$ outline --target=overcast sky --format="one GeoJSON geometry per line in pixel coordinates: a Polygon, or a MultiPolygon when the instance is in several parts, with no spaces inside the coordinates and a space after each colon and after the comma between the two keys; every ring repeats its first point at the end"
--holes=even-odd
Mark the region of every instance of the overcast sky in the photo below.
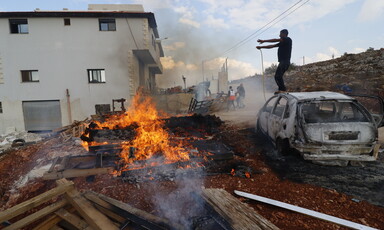
{"type": "MultiPolygon", "coordinates": [[[[154,12],[160,36],[163,46],[166,57],[162,61],[165,70],[162,79],[169,79],[167,86],[183,85],[181,75],[187,77],[187,85],[193,85],[205,78],[215,77],[227,57],[229,70],[229,80],[239,79],[256,73],[260,74],[262,66],[260,50],[255,49],[258,39],[278,38],[279,31],[284,28],[289,29],[289,36],[293,41],[292,62],[299,65],[340,57],[345,53],[357,53],[365,51],[369,48],[379,49],[384,47],[384,0],[230,0],[226,1],[222,0],[106,0],[102,1],[96,0],[0,0],[0,11],[31,11],[37,8],[44,10],[61,10],[65,8],[72,10],[87,10],[89,4],[142,4],[146,12],[154,12]]],[[[277,61],[277,49],[263,49],[264,69],[277,61]]]]}

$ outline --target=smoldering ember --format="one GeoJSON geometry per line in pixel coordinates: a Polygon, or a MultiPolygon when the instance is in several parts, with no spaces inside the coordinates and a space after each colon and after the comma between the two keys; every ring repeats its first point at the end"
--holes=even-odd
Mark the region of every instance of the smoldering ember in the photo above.
{"type": "MultiPolygon", "coordinates": [[[[215,78],[187,87],[183,74],[184,85],[165,89],[157,89],[155,76],[163,71],[158,58],[164,56],[154,15],[146,12],[138,5],[128,11],[103,10],[107,6],[90,5],[89,9],[96,12],[70,11],[0,12],[0,20],[9,20],[11,33],[25,33],[27,38],[35,28],[51,28],[57,18],[64,18],[65,32],[53,27],[52,38],[71,36],[66,33],[76,25],[76,19],[82,19],[85,25],[95,25],[94,19],[99,20],[98,31],[114,31],[114,36],[120,36],[120,24],[128,25],[128,30],[122,30],[124,39],[129,34],[136,37],[135,43],[108,43],[111,49],[124,53],[124,68],[107,52],[105,68],[87,69],[87,83],[76,79],[83,71],[64,75],[76,85],[70,87],[54,76],[61,76],[54,64],[51,81],[46,86],[45,71],[22,71],[22,82],[40,84],[50,92],[57,90],[64,98],[43,94],[44,98],[37,97],[44,92],[19,88],[17,98],[0,97],[1,122],[0,131],[5,132],[0,137],[0,229],[208,229],[325,229],[384,229],[384,140],[383,123],[384,49],[376,50],[370,49],[359,54],[346,54],[341,57],[327,61],[292,67],[285,75],[287,87],[295,91],[273,95],[275,85],[273,74],[257,75],[234,81],[228,81],[228,66],[225,62],[215,78]],[[232,107],[228,100],[228,87],[237,88],[242,83],[247,95],[232,107]],[[309,122],[304,104],[315,111],[319,122],[309,122]],[[259,111],[265,112],[268,124],[257,124],[259,111]],[[296,127],[293,137],[280,138],[291,127],[296,127]],[[308,92],[317,94],[319,98],[308,98],[308,92]],[[322,117],[332,117],[332,124],[322,117]],[[368,139],[361,148],[362,137],[368,139]],[[88,113],[83,120],[75,118],[88,113]],[[322,141],[309,140],[320,137],[322,141]],[[287,101],[294,96],[295,102],[287,101]],[[41,99],[19,99],[24,97],[41,99]]],[[[77,54],[86,61],[94,54],[85,48],[94,48],[95,44],[105,44],[105,37],[89,30],[78,40],[85,46],[77,54]]],[[[7,66],[0,76],[0,86],[7,85],[13,75],[6,71],[14,67],[7,66]]],[[[9,49],[16,52],[19,39],[9,39],[9,49]]],[[[41,48],[42,57],[51,57],[41,48]]]]}

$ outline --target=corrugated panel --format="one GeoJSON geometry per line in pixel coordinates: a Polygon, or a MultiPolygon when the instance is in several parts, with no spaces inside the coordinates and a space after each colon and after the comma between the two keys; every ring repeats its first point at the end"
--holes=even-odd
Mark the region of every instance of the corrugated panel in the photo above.
{"type": "Polygon", "coordinates": [[[58,128],[62,126],[61,112],[60,105],[60,101],[33,101],[23,102],[23,112],[24,116],[25,128],[28,131],[45,131],[52,130],[58,128]]]}

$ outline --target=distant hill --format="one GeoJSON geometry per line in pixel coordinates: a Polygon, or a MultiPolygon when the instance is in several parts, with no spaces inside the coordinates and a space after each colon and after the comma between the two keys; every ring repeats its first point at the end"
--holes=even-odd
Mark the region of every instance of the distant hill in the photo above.
{"type": "Polygon", "coordinates": [[[344,54],[342,57],[321,62],[318,62],[296,67],[295,70],[291,70],[286,73],[284,77],[287,88],[291,91],[314,91],[319,90],[342,91],[346,92],[370,94],[384,96],[384,50],[383,48],[379,50],[370,49],[365,52],[357,54],[344,54]]]}

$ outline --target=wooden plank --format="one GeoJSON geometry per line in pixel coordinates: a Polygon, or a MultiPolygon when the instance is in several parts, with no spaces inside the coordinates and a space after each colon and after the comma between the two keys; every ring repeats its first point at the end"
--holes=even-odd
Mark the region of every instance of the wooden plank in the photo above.
{"type": "Polygon", "coordinates": [[[32,223],[44,217],[61,208],[68,204],[69,203],[65,200],[61,200],[42,209],[8,226],[2,229],[4,230],[19,229],[32,223]]]}
{"type": "Polygon", "coordinates": [[[56,164],[60,158],[61,157],[56,157],[53,161],[51,166],[49,170],[48,171],[48,172],[52,172],[53,171],[56,164]]]}
{"type": "Polygon", "coordinates": [[[379,151],[381,146],[382,145],[378,143],[378,145],[377,143],[374,147],[373,153],[373,157],[376,161],[377,160],[379,151]]]}
{"type": "Polygon", "coordinates": [[[49,230],[62,220],[62,218],[61,218],[55,214],[53,215],[52,215],[42,222],[37,225],[37,226],[32,229],[34,230],[49,230]]]}
{"type": "Polygon", "coordinates": [[[99,210],[110,218],[122,224],[126,222],[126,219],[112,211],[115,209],[116,211],[116,208],[111,204],[99,198],[98,196],[91,192],[88,191],[83,194],[83,196],[95,204],[97,209],[99,210]]]}
{"type": "Polygon", "coordinates": [[[89,224],[76,215],[73,214],[64,209],[59,209],[54,213],[78,229],[91,229],[89,226],[89,224]]]}
{"type": "Polygon", "coordinates": [[[55,225],[55,226],[52,227],[48,230],[64,230],[64,229],[55,225]]]}
{"type": "MultiPolygon", "coordinates": [[[[72,190],[66,192],[65,196],[66,198],[71,204],[80,214],[92,228],[100,230],[107,229],[109,230],[118,229],[106,216],[97,210],[95,208],[91,203],[82,196],[81,195],[76,189],[72,189],[72,190]]],[[[58,181],[56,182],[59,184],[62,182],[58,181]]]]}
{"type": "Polygon", "coordinates": [[[83,177],[93,175],[107,174],[110,173],[114,170],[113,167],[109,167],[107,168],[102,168],[82,169],[68,169],[61,172],[57,172],[45,173],[42,178],[45,180],[55,180],[64,178],[83,177]]]}
{"type": "Polygon", "coordinates": [[[68,182],[70,183],[67,183],[52,189],[31,199],[24,202],[6,210],[2,212],[0,212],[0,223],[10,219],[38,206],[39,205],[52,199],[52,198],[65,193],[67,191],[73,188],[73,182],[68,182]]]}
{"type": "Polygon", "coordinates": [[[172,223],[166,219],[161,218],[153,215],[144,211],[131,206],[127,204],[106,196],[101,194],[96,193],[92,191],[89,191],[83,195],[97,204],[97,200],[93,197],[96,196],[114,206],[112,210],[122,216],[129,219],[133,222],[144,227],[152,230],[157,229],[185,229],[184,227],[176,223],[172,223]]]}
{"type": "Polygon", "coordinates": [[[70,157],[68,154],[67,156],[63,156],[65,157],[61,160],[60,165],[57,169],[56,171],[60,172],[66,169],[65,168],[65,167],[68,162],[70,158],[70,157]]]}
{"type": "Polygon", "coordinates": [[[230,194],[222,189],[203,189],[202,195],[206,202],[212,207],[225,219],[230,223],[233,229],[252,230],[275,230],[279,229],[273,224],[269,221],[260,215],[253,209],[230,194]]]}
{"type": "MultiPolygon", "coordinates": [[[[62,218],[54,213],[51,213],[54,215],[49,216],[46,220],[40,223],[35,227],[34,226],[33,230],[49,230],[57,227],[56,225],[63,220],[62,218]]],[[[71,206],[66,209],[66,210],[71,213],[75,211],[75,209],[71,206]]]]}
{"type": "Polygon", "coordinates": [[[97,205],[95,205],[97,209],[105,215],[107,216],[114,221],[120,224],[121,224],[125,223],[130,222],[128,221],[123,217],[122,217],[119,215],[108,209],[103,207],[96,204],[97,205]]]}
{"type": "Polygon", "coordinates": [[[379,230],[377,229],[362,225],[354,222],[339,218],[314,211],[304,208],[282,202],[256,195],[234,190],[235,194],[251,199],[258,201],[276,206],[307,215],[320,219],[341,225],[350,228],[354,229],[369,230],[379,230]]]}

